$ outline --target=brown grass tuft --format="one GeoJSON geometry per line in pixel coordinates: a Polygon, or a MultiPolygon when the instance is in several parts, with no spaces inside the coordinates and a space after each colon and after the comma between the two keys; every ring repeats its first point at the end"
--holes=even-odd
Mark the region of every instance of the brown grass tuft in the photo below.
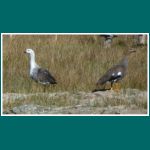
{"type": "MultiPolygon", "coordinates": [[[[29,60],[27,56],[23,53],[26,48],[31,48],[35,50],[36,56],[36,62],[41,66],[48,69],[57,79],[58,83],[55,87],[50,87],[46,90],[52,92],[61,91],[91,91],[95,86],[96,81],[113,65],[118,62],[122,58],[124,51],[126,51],[131,44],[132,46],[132,38],[130,35],[126,39],[122,36],[115,38],[113,43],[112,48],[104,49],[102,45],[103,38],[96,38],[91,35],[58,35],[57,42],[55,39],[55,35],[17,35],[10,39],[10,37],[4,34],[3,39],[3,87],[4,93],[9,92],[22,93],[41,92],[43,89],[41,85],[35,83],[30,79],[28,74],[29,70],[28,66],[29,64],[29,60]]],[[[143,47],[137,47],[137,53],[133,54],[129,59],[129,63],[128,74],[122,82],[122,86],[125,88],[134,88],[142,90],[147,90],[147,47],[145,46],[143,47]]]]}

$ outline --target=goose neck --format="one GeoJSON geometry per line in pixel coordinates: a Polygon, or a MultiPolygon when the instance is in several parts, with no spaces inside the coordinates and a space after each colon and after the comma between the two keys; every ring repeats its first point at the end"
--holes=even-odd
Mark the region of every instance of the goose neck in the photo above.
{"type": "Polygon", "coordinates": [[[37,67],[37,65],[35,61],[35,54],[33,53],[31,54],[30,55],[30,67],[31,71],[32,69],[37,67]]]}

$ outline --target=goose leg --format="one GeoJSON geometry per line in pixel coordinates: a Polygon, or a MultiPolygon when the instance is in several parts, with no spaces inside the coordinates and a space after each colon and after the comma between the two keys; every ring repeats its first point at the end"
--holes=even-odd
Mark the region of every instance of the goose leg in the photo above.
{"type": "Polygon", "coordinates": [[[113,90],[114,84],[113,86],[113,82],[111,82],[111,89],[109,90],[113,90]]]}
{"type": "Polygon", "coordinates": [[[45,93],[46,89],[46,86],[44,84],[44,88],[43,92],[45,93]]]}
{"type": "Polygon", "coordinates": [[[114,82],[111,84],[111,90],[116,91],[117,93],[118,89],[118,83],[114,82]]]}
{"type": "Polygon", "coordinates": [[[121,87],[119,83],[116,83],[116,87],[115,91],[118,92],[120,91],[121,87]]]}
{"type": "Polygon", "coordinates": [[[120,92],[121,88],[121,85],[118,81],[118,89],[120,92]]]}

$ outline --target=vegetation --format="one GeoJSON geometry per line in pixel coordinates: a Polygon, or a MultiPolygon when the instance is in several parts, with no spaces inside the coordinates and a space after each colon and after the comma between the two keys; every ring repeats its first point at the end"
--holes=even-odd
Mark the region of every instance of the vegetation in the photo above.
{"type": "Polygon", "coordinates": [[[147,112],[147,92],[138,90],[136,89],[124,89],[126,90],[122,90],[118,93],[113,91],[108,91],[95,93],[87,92],[67,92],[45,93],[38,93],[24,94],[8,93],[4,94],[5,100],[3,104],[3,110],[4,114],[59,114],[146,114],[147,112]]]}
{"type": "MultiPolygon", "coordinates": [[[[36,62],[41,66],[48,69],[54,76],[57,79],[58,83],[56,86],[47,88],[47,91],[55,92],[60,91],[90,91],[94,89],[96,81],[113,65],[119,61],[123,56],[125,51],[127,51],[129,46],[133,45],[133,40],[132,35],[128,35],[128,37],[120,36],[114,39],[113,44],[111,48],[103,48],[103,38],[98,36],[90,35],[58,35],[57,40],[54,35],[16,35],[11,37],[7,35],[3,35],[3,89],[4,93],[23,93],[42,92],[43,90],[42,85],[36,83],[30,79],[29,74],[29,60],[28,56],[24,54],[25,48],[31,48],[35,50],[36,56],[36,62]]],[[[129,57],[129,63],[128,74],[125,78],[122,83],[123,88],[134,88],[142,90],[147,90],[147,46],[137,47],[136,46],[137,52],[129,57]]]]}
{"type": "Polygon", "coordinates": [[[137,52],[130,55],[129,60],[128,74],[121,83],[123,88],[122,93],[112,93],[112,91],[108,91],[99,93],[90,93],[96,87],[95,83],[108,69],[121,60],[125,53],[133,44],[133,35],[121,36],[121,35],[114,39],[111,48],[104,48],[103,43],[104,38],[94,35],[57,35],[57,39],[55,35],[12,35],[14,36],[4,35],[3,38],[3,101],[3,112],[8,113],[12,113],[13,108],[21,106],[26,109],[26,105],[30,109],[31,105],[36,106],[41,106],[43,110],[47,110],[45,107],[52,108],[56,111],[51,111],[51,113],[55,113],[58,108],[58,113],[98,113],[96,114],[107,113],[146,113],[147,103],[147,99],[145,91],[147,90],[147,46],[135,47],[137,52]],[[58,83],[57,85],[47,87],[46,93],[43,93],[43,85],[35,83],[29,76],[29,57],[23,52],[28,48],[34,49],[36,56],[36,61],[40,66],[49,70],[56,79],[58,83]],[[134,89],[138,89],[134,93],[134,89]],[[141,90],[144,90],[143,94],[141,90]]]}

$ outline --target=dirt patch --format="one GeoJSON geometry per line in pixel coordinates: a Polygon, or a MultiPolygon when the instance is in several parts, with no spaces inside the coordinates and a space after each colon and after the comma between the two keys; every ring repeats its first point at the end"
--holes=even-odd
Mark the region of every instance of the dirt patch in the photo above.
{"type": "Polygon", "coordinates": [[[147,112],[147,93],[146,91],[142,91],[135,89],[127,89],[125,90],[121,90],[120,92],[108,91],[101,91],[93,93],[89,92],[69,92],[47,93],[34,93],[28,94],[8,93],[4,93],[3,96],[3,114],[146,114],[147,112]]]}

